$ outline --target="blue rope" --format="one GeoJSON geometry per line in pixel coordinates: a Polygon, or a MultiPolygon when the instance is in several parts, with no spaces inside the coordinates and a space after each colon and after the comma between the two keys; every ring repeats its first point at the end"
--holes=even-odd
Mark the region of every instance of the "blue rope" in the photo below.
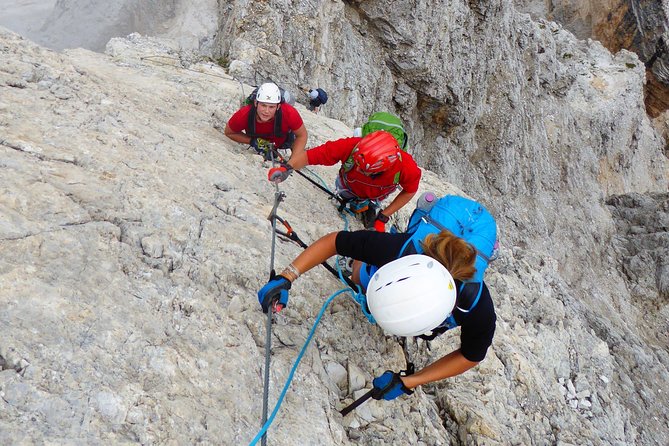
{"type": "Polygon", "coordinates": [[[366,295],[360,291],[359,285],[358,288],[358,292],[352,293],[354,301],[359,305],[362,312],[367,319],[371,324],[377,324],[373,316],[367,309],[367,302],[366,295]]]}
{"type": "MultiPolygon", "coordinates": [[[[356,285],[357,290],[349,287],[348,289],[351,293],[353,300],[360,306],[360,310],[370,323],[377,324],[373,316],[367,309],[367,302],[366,295],[362,291],[360,285],[356,285]]],[[[340,281],[345,285],[348,286],[347,282],[344,279],[340,264],[338,260],[337,260],[336,264],[337,273],[338,273],[340,281]]],[[[337,259],[342,258],[341,256],[337,256],[337,259]]]]}
{"type": "MultiPolygon", "coordinates": [[[[362,312],[370,323],[375,324],[375,319],[367,309],[367,304],[366,297],[358,284],[357,290],[350,288],[343,277],[339,262],[336,262],[337,270],[340,281],[345,284],[347,288],[339,290],[326,299],[307,337],[305,342],[290,371],[286,382],[271,415],[248,446],[254,446],[264,435],[273,421],[281,405],[298,366],[303,357],[307,347],[314,335],[317,327],[327,307],[335,297],[343,293],[351,293],[353,299],[360,307],[362,312]]],[[[346,207],[345,212],[341,212],[340,215],[344,221],[344,230],[348,230],[349,224],[346,212],[352,215],[354,213],[346,207]]]]}
{"type": "Polygon", "coordinates": [[[296,370],[307,348],[324,313],[327,307],[336,296],[345,292],[351,292],[351,288],[346,288],[338,291],[333,294],[325,301],[307,337],[305,342],[296,359],[289,373],[289,375],[277,402],[268,420],[250,443],[249,446],[255,445],[265,433],[273,421],[278,411],[293,378],[296,370]]]}

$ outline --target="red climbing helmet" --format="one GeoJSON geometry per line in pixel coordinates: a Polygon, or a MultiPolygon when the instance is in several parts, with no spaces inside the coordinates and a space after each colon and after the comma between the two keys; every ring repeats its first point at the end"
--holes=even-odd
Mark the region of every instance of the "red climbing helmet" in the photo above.
{"type": "Polygon", "coordinates": [[[391,133],[381,130],[370,133],[362,138],[353,150],[352,154],[354,162],[363,173],[368,174],[372,174],[386,171],[397,162],[401,162],[401,150],[396,139],[391,133]]]}

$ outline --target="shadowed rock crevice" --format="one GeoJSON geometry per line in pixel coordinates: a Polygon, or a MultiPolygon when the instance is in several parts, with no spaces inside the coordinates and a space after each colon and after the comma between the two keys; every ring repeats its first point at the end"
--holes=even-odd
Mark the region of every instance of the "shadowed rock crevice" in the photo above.
{"type": "Polygon", "coordinates": [[[0,372],[7,370],[14,370],[17,374],[22,375],[25,373],[26,369],[31,364],[24,358],[20,357],[17,353],[14,348],[0,345],[0,372]]]}
{"type": "Polygon", "coordinates": [[[18,152],[24,153],[41,161],[50,162],[58,162],[72,164],[78,166],[83,166],[76,159],[72,158],[72,159],[64,157],[50,156],[48,154],[42,153],[39,148],[36,149],[28,144],[21,142],[16,142],[5,140],[0,140],[0,145],[7,147],[18,152]]]}

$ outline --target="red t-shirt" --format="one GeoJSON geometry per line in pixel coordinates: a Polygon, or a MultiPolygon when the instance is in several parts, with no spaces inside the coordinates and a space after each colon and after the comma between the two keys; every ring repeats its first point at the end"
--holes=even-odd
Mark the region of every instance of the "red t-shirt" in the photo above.
{"type": "MultiPolygon", "coordinates": [[[[417,191],[422,173],[412,156],[406,152],[402,152],[402,162],[397,164],[390,169],[373,178],[363,174],[355,168],[347,172],[340,171],[340,177],[352,193],[361,198],[378,199],[383,199],[395,190],[399,184],[405,192],[413,193],[417,191]],[[395,182],[395,177],[399,171],[399,181],[395,182]]],[[[357,137],[350,137],[328,142],[306,151],[309,165],[333,165],[338,162],[345,163],[355,146],[363,138],[357,137]]]]}
{"type": "MultiPolygon", "coordinates": [[[[275,119],[261,123],[256,120],[256,125],[255,134],[250,136],[252,136],[268,140],[277,146],[281,146],[286,140],[287,134],[289,130],[295,131],[303,126],[303,121],[298,111],[289,104],[285,103],[280,105],[280,111],[282,115],[281,128],[282,137],[274,136],[275,119]]],[[[251,104],[243,107],[232,115],[228,122],[229,128],[235,132],[244,132],[249,134],[248,128],[248,116],[251,109],[251,104]]]]}

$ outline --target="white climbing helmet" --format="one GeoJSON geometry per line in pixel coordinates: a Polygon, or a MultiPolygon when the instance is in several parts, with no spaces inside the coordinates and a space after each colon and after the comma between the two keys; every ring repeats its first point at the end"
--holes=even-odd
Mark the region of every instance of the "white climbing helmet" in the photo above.
{"type": "Polygon", "coordinates": [[[272,83],[263,83],[258,89],[256,96],[256,100],[259,102],[275,104],[279,104],[281,101],[281,92],[279,88],[276,84],[272,83]]]}
{"type": "Polygon", "coordinates": [[[381,267],[371,278],[367,288],[367,303],[370,311],[379,326],[389,334],[400,336],[415,336],[429,332],[441,324],[451,313],[454,307],[456,298],[456,288],[454,280],[448,271],[440,262],[426,255],[414,254],[397,259],[381,267]]]}

